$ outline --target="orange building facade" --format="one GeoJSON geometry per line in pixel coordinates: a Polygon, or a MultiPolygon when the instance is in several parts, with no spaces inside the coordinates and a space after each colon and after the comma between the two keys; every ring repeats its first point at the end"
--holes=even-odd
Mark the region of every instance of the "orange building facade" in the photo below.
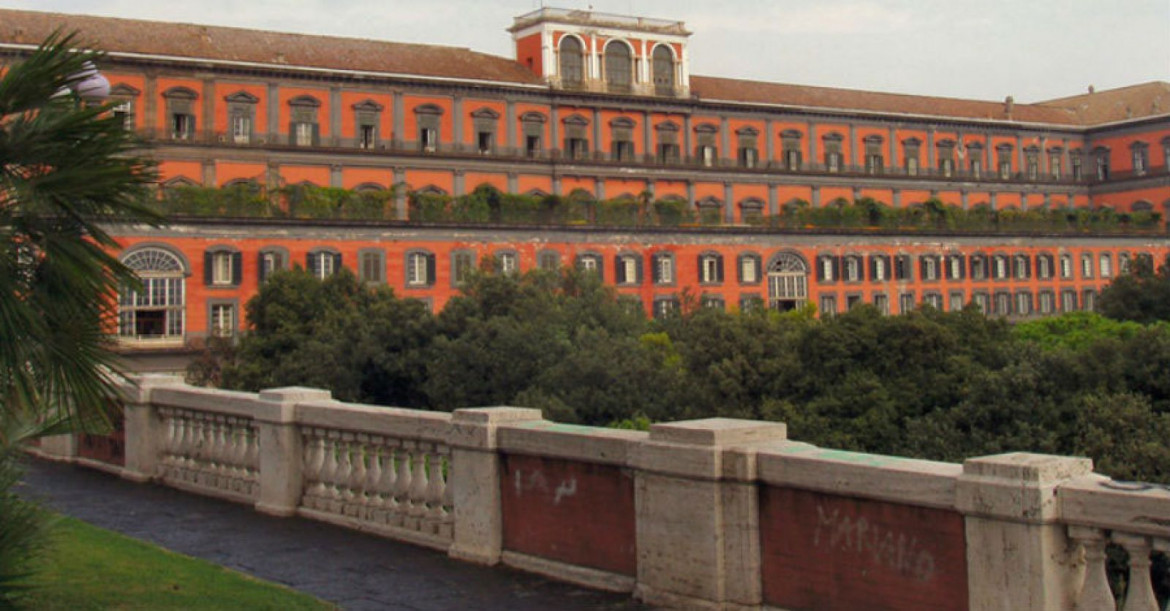
{"type": "Polygon", "coordinates": [[[209,335],[235,335],[243,329],[242,307],[271,271],[299,264],[322,276],[347,266],[362,278],[442,308],[480,258],[490,255],[507,272],[571,264],[595,270],[622,295],[640,300],[649,315],[669,312],[686,291],[714,308],[795,307],[810,303],[831,314],[865,302],[893,315],[925,303],[948,310],[973,302],[992,315],[1030,316],[1093,308],[1100,289],[1141,257],[1160,262],[1169,251],[1165,232],[1048,234],[778,230],[760,223],[797,203],[816,208],[869,197],[899,210],[933,200],[965,210],[1108,209],[1122,215],[1170,210],[1170,83],[1152,83],[1031,104],[948,99],[706,77],[690,74],[689,32],[678,22],[544,8],[514,19],[515,60],[452,48],[20,11],[0,11],[0,53],[9,61],[26,53],[56,28],[80,31],[82,40],[109,53],[102,66],[121,114],[159,162],[161,187],[307,184],[364,191],[393,190],[394,220],[360,221],[285,219],[178,218],[166,228],[114,227],[124,250],[120,254],[148,283],[143,292],[122,295],[120,335],[127,348],[178,348],[209,335]],[[717,226],[645,227],[462,225],[413,221],[408,201],[415,192],[459,197],[486,183],[506,193],[675,200],[717,221],[717,226]]]}

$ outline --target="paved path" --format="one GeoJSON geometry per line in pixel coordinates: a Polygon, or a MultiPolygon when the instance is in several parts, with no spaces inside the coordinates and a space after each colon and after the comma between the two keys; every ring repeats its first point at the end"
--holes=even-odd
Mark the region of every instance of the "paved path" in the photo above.
{"type": "Polygon", "coordinates": [[[644,609],[627,596],[597,592],[498,567],[489,568],[453,561],[441,553],[300,518],[277,519],[259,514],[248,507],[148,484],[135,484],[107,474],[73,466],[30,460],[21,492],[62,513],[188,555],[198,557],[335,602],[344,609],[537,611],[552,610],[644,609]]]}

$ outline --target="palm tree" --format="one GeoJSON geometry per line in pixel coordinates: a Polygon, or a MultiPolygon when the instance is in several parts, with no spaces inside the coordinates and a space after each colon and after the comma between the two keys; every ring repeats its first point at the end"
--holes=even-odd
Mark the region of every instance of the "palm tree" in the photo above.
{"type": "MultiPolygon", "coordinates": [[[[108,334],[115,321],[117,287],[136,280],[111,252],[118,245],[105,229],[109,224],[131,222],[159,223],[160,218],[150,210],[142,193],[153,180],[153,166],[134,155],[138,143],[108,107],[85,104],[73,91],[101,54],[74,50],[75,37],[55,34],[22,61],[10,65],[0,80],[0,516],[24,515],[10,489],[17,447],[31,437],[78,427],[93,428],[109,422],[108,415],[116,402],[116,364],[108,334]]],[[[26,521],[0,520],[0,607],[5,604],[14,556],[12,547],[29,549],[28,535],[36,531],[26,521]]]]}
{"type": "Polygon", "coordinates": [[[90,64],[101,57],[94,52],[73,52],[74,37],[54,35],[0,79],[0,418],[6,425],[56,413],[78,425],[100,420],[114,396],[113,373],[116,369],[108,338],[117,304],[111,299],[120,283],[135,281],[132,274],[110,253],[118,245],[105,229],[108,224],[131,222],[159,223],[160,217],[149,209],[143,194],[154,176],[152,165],[135,156],[137,141],[107,106],[86,105],[69,92],[90,64]]]}

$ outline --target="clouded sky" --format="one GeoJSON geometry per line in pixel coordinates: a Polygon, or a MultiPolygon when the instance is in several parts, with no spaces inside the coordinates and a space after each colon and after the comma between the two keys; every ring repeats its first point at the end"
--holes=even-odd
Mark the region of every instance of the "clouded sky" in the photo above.
{"type": "MultiPolygon", "coordinates": [[[[546,5],[683,20],[692,32],[692,73],[814,85],[993,100],[1012,95],[1021,103],[1080,94],[1091,84],[1100,90],[1155,80],[1170,81],[1170,0],[559,0],[546,5]]],[[[514,55],[507,29],[515,16],[540,7],[538,0],[33,0],[0,0],[0,7],[139,18],[460,46],[507,57],[514,55]]]]}

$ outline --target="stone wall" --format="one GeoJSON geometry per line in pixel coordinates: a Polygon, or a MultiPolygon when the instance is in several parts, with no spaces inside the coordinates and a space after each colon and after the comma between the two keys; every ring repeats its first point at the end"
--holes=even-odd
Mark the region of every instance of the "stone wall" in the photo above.
{"type": "Polygon", "coordinates": [[[1123,598],[1127,609],[1157,609],[1149,574],[1151,553],[1170,551],[1170,490],[1163,486],[1117,482],[1093,473],[1089,459],[1018,453],[970,459],[962,465],[828,450],[787,439],[785,424],[729,419],[710,419],[653,425],[648,433],[557,424],[543,420],[537,410],[508,407],[461,409],[451,414],[340,403],[321,390],[288,387],[254,394],[188,387],[173,377],[147,376],[125,383],[124,465],[83,455],[72,437],[48,438],[30,453],[101,468],[142,483],[148,481],[248,504],[273,516],[302,516],[434,548],[460,559],[489,565],[498,563],[589,586],[630,593],[655,606],[703,609],[1107,609],[1123,598]],[[1107,581],[1104,549],[1109,543],[1125,548],[1129,556],[1128,592],[1115,597],[1107,581]]]}

